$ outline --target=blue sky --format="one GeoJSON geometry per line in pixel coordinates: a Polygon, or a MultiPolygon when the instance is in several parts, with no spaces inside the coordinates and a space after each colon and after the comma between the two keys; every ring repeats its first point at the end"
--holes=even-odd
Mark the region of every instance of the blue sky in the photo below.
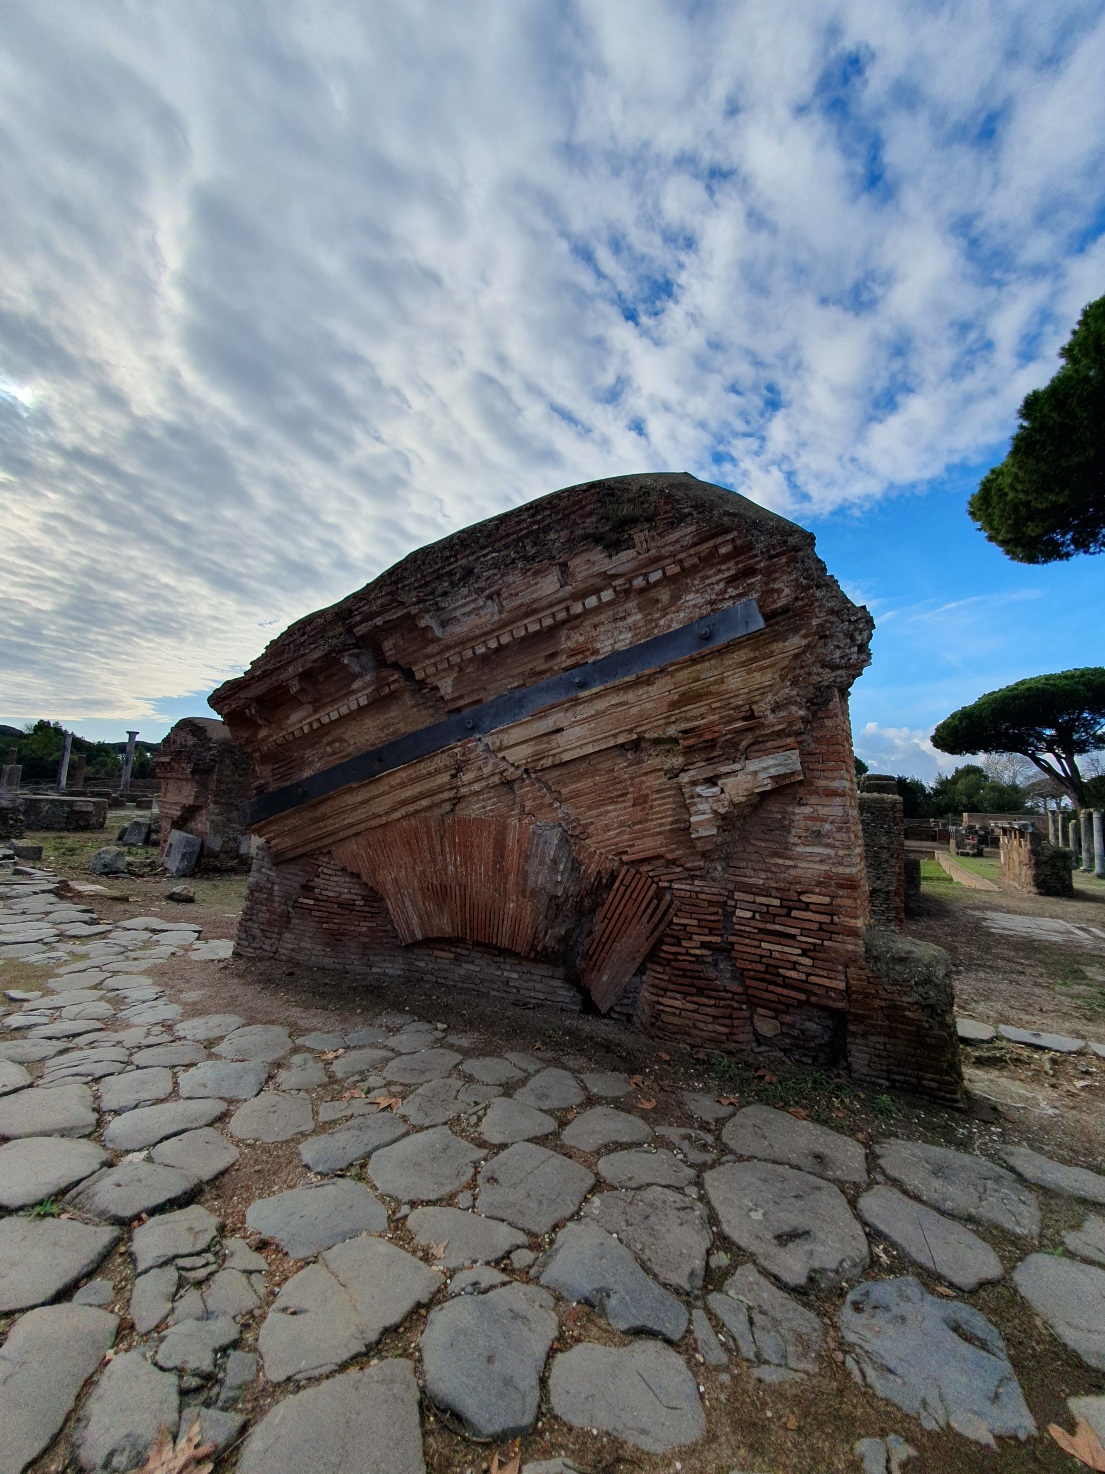
{"type": "Polygon", "coordinates": [[[857,749],[874,765],[933,776],[927,733],[952,707],[1028,673],[1099,661],[1100,558],[1035,570],[1008,563],[965,518],[965,497],[1005,448],[1022,394],[1048,378],[1081,307],[1105,287],[1105,2],[935,4],[635,2],[544,0],[364,7],[347,0],[192,0],[192,4],[7,0],[0,28],[0,548],[0,722],[51,716],[92,735],[159,734],[294,618],[343,596],[420,543],[561,485],[631,470],[684,469],[731,486],[814,529],[828,566],[876,615],[874,664],[853,693],[857,749]]]}

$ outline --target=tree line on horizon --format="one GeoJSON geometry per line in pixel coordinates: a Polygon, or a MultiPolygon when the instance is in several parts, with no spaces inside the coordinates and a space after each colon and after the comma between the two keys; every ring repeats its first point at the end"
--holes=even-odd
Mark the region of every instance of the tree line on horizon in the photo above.
{"type": "MultiPolygon", "coordinates": [[[[22,728],[0,727],[0,748],[16,748],[16,761],[22,768],[21,781],[25,784],[53,783],[56,779],[66,731],[59,722],[41,719],[22,728]]],[[[70,757],[83,753],[86,760],[85,781],[104,780],[110,782],[121,778],[126,742],[110,743],[84,738],[74,733],[70,757]]],[[[153,756],[160,744],[137,741],[132,778],[139,780],[156,778],[153,756]]]]}

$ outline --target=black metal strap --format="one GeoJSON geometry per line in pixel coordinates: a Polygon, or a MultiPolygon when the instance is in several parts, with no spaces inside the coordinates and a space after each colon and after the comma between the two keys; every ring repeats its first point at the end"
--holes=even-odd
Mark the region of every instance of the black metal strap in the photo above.
{"type": "Polygon", "coordinates": [[[527,687],[511,691],[398,738],[293,783],[256,796],[242,808],[245,823],[250,826],[332,793],[343,787],[371,779],[470,738],[484,736],[518,722],[544,708],[664,667],[674,662],[710,650],[762,629],[765,625],[755,599],[749,599],[684,626],[558,674],[527,687]]]}

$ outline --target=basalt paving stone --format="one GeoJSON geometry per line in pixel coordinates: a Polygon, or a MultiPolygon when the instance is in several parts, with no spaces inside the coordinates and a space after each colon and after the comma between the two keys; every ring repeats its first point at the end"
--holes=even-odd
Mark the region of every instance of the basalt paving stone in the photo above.
{"type": "Polygon", "coordinates": [[[385,1079],[392,1082],[404,1084],[418,1084],[443,1078],[459,1063],[462,1057],[456,1052],[446,1049],[429,1049],[398,1057],[381,1069],[385,1079]]]}
{"type": "Polygon", "coordinates": [[[1001,1261],[991,1247],[961,1224],[915,1202],[891,1187],[882,1185],[872,1188],[859,1199],[857,1206],[863,1220],[882,1233],[915,1262],[964,1291],[974,1290],[983,1282],[999,1280],[1003,1273],[1001,1261]]]}
{"type": "Polygon", "coordinates": [[[434,1046],[438,1039],[438,1032],[431,1024],[410,1024],[389,1037],[387,1043],[389,1049],[400,1054],[421,1052],[434,1046]]]}
{"type": "Polygon", "coordinates": [[[497,1144],[508,1144],[549,1135],[557,1130],[558,1124],[554,1117],[533,1107],[510,1098],[499,1098],[492,1102],[479,1127],[479,1134],[488,1141],[497,1144]]]}
{"type": "Polygon", "coordinates": [[[694,1376],[674,1351],[649,1340],[620,1348],[584,1343],[554,1357],[549,1376],[549,1396],[555,1414],[574,1427],[601,1429],[648,1453],[663,1453],[699,1441],[706,1433],[706,1421],[694,1376]]]}
{"type": "Polygon", "coordinates": [[[1060,1164],[1024,1146],[1006,1146],[999,1151],[1003,1161],[1023,1178],[1046,1189],[1077,1197],[1096,1204],[1105,1204],[1105,1176],[1083,1168],[1060,1164]]]}
{"type": "Polygon", "coordinates": [[[173,1260],[203,1253],[217,1237],[219,1220],[205,1209],[196,1204],[186,1208],[160,1215],[142,1224],[133,1231],[131,1245],[137,1275],[173,1260]]]}
{"type": "Polygon", "coordinates": [[[120,1237],[118,1229],[84,1224],[68,1219],[14,1217],[0,1218],[0,1315],[30,1308],[54,1299],[93,1270],[108,1254],[120,1237]]]}
{"type": "Polygon", "coordinates": [[[386,1050],[372,1046],[348,1050],[339,1057],[328,1062],[335,1079],[345,1079],[363,1073],[392,1060],[393,1056],[386,1050]]]}
{"type": "Polygon", "coordinates": [[[597,1152],[601,1147],[613,1144],[638,1144],[651,1140],[652,1129],[639,1118],[606,1106],[598,1106],[583,1112],[572,1120],[560,1134],[564,1144],[588,1153],[597,1152]]]}
{"type": "Polygon", "coordinates": [[[1032,1030],[1026,1030],[1006,1025],[999,1025],[999,1033],[1010,1042],[1028,1045],[1054,1052],[1074,1054],[1085,1049],[1086,1040],[1032,1030]]]}
{"type": "Polygon", "coordinates": [[[107,1153],[94,1143],[79,1139],[24,1137],[0,1146],[0,1206],[10,1210],[17,1210],[53,1197],[89,1177],[110,1162],[107,1153]]]}
{"type": "Polygon", "coordinates": [[[213,1373],[217,1354],[237,1341],[241,1332],[231,1316],[214,1315],[186,1319],[172,1325],[162,1338],[154,1357],[155,1364],[163,1369],[180,1371],[186,1375],[207,1378],[213,1373]]]}
{"type": "Polygon", "coordinates": [[[444,1269],[456,1269],[474,1264],[494,1261],[527,1243],[527,1235],[505,1223],[451,1207],[423,1207],[414,1210],[405,1221],[417,1244],[444,1249],[438,1261],[444,1269]]]}
{"type": "Polygon", "coordinates": [[[1063,1239],[1068,1251],[1082,1258],[1105,1265],[1105,1218],[1088,1214],[1080,1230],[1063,1232],[1063,1239]]]}
{"type": "Polygon", "coordinates": [[[500,1087],[475,1084],[451,1077],[447,1077],[422,1084],[407,1097],[399,1108],[400,1113],[416,1127],[442,1125],[458,1116],[478,1111],[490,1100],[494,1100],[500,1093],[500,1087]]]}
{"type": "Polygon", "coordinates": [[[785,1111],[755,1104],[742,1109],[728,1121],[722,1131],[721,1141],[735,1155],[777,1162],[818,1176],[846,1182],[867,1183],[866,1155],[861,1144],[850,1138],[821,1126],[794,1118],[785,1111]]]}
{"type": "Polygon", "coordinates": [[[324,1065],[314,1055],[300,1055],[290,1057],[286,1065],[278,1071],[275,1083],[278,1090],[310,1090],[326,1085],[327,1077],[324,1065]]]}
{"type": "Polygon", "coordinates": [[[365,1369],[344,1373],[280,1401],[252,1430],[239,1457],[236,1474],[301,1474],[308,1469],[320,1474],[425,1474],[419,1408],[419,1391],[411,1362],[395,1358],[365,1369]]]}
{"type": "Polygon", "coordinates": [[[949,1426],[965,1436],[994,1448],[996,1436],[1030,1437],[1037,1431],[997,1328],[971,1306],[930,1296],[916,1279],[907,1277],[863,1283],[848,1295],[838,1317],[839,1330],[850,1351],[849,1365],[878,1395],[891,1400],[930,1429],[949,1426]]]}
{"type": "Polygon", "coordinates": [[[309,1098],[273,1091],[265,1091],[241,1105],[228,1122],[229,1132],[240,1140],[270,1142],[286,1141],[294,1136],[310,1132],[313,1128],[312,1106],[309,1098]]]}
{"type": "Polygon", "coordinates": [[[656,1334],[674,1342],[680,1339],[687,1328],[688,1312],[676,1297],[653,1281],[642,1269],[626,1247],[593,1223],[575,1223],[566,1225],[538,1266],[540,1282],[570,1301],[588,1304],[602,1312],[615,1330],[625,1333],[656,1334]]]}
{"type": "Polygon", "coordinates": [[[462,1071],[485,1085],[502,1085],[524,1078],[524,1072],[504,1058],[492,1056],[485,1056],[463,1061],[461,1067],[462,1071]]]}
{"type": "Polygon", "coordinates": [[[742,1357],[758,1368],[753,1374],[763,1381],[776,1382],[816,1370],[817,1358],[824,1341],[824,1328],[818,1317],[775,1286],[750,1265],[742,1265],[726,1283],[722,1292],[707,1297],[707,1304],[728,1330],[742,1357]]]}
{"type": "Polygon", "coordinates": [[[514,1099],[520,1103],[542,1110],[568,1109],[579,1105],[584,1100],[584,1091],[573,1076],[564,1070],[554,1067],[541,1070],[514,1094],[514,1099]]]}
{"type": "Polygon", "coordinates": [[[1016,1287],[1062,1342],[1075,1352],[1089,1365],[1099,1370],[1105,1370],[1105,1270],[1054,1255],[1037,1253],[1029,1256],[1017,1266],[1012,1276],[1016,1287]]]}
{"type": "Polygon", "coordinates": [[[876,1147],[880,1167],[908,1191],[939,1211],[950,1215],[993,1224],[1019,1236],[1035,1238],[1039,1234],[1040,1220],[1037,1200],[1013,1173],[979,1156],[916,1142],[894,1141],[876,1147]]]}
{"type": "MultiPolygon", "coordinates": [[[[351,1100],[319,1101],[317,1111],[317,1119],[320,1126],[353,1117],[378,1113],[381,1108],[378,1102],[364,1095],[351,1100]]],[[[361,1085],[362,1090],[383,1090],[384,1084],[383,1080],[363,1081],[361,1085]]]]}
{"type": "Polygon", "coordinates": [[[667,1150],[649,1150],[637,1149],[609,1153],[600,1158],[597,1167],[600,1176],[617,1188],[637,1188],[653,1185],[682,1189],[695,1181],[695,1172],[667,1150]]]}
{"type": "Polygon", "coordinates": [[[51,1058],[64,1051],[64,1046],[61,1042],[41,1041],[26,1039],[0,1039],[0,1058],[10,1061],[23,1064],[40,1062],[51,1058]]]}
{"type": "Polygon", "coordinates": [[[862,1272],[870,1259],[865,1235],[842,1193],[835,1186],[809,1174],[772,1163],[754,1161],[718,1167],[706,1173],[702,1181],[725,1236],[755,1259],[762,1268],[791,1288],[804,1288],[811,1280],[815,1285],[832,1286],[862,1272]]]}
{"type": "Polygon", "coordinates": [[[722,1105],[715,1097],[692,1091],[682,1091],[682,1097],[688,1111],[695,1119],[710,1122],[724,1120],[733,1114],[732,1105],[722,1105]]]}
{"type": "Polygon", "coordinates": [[[448,1298],[464,1294],[481,1294],[511,1282],[510,1277],[483,1263],[461,1271],[453,1276],[445,1292],[448,1298]]]}
{"type": "Polygon", "coordinates": [[[82,1137],[89,1135],[98,1123],[91,1090],[86,1085],[77,1083],[61,1083],[48,1088],[34,1087],[0,1098],[0,1137],[9,1139],[32,1136],[82,1137]]]}
{"type": "Polygon", "coordinates": [[[104,1144],[109,1150],[134,1151],[153,1146],[167,1138],[210,1125],[227,1111],[227,1103],[223,1100],[177,1100],[135,1109],[112,1119],[104,1133],[104,1144]]]}
{"type": "Polygon", "coordinates": [[[178,1284],[178,1272],[172,1264],[164,1264],[136,1277],[132,1290],[129,1312],[137,1333],[145,1336],[168,1316],[178,1284]]]}
{"type": "Polygon", "coordinates": [[[197,1065],[207,1060],[207,1054],[200,1044],[193,1042],[181,1042],[154,1045],[134,1051],[131,1062],[137,1067],[166,1067],[177,1068],[197,1065]]]}
{"type": "Polygon", "coordinates": [[[376,1234],[387,1230],[387,1209],[361,1184],[345,1178],[295,1189],[255,1201],[247,1211],[246,1222],[250,1229],[275,1242],[293,1259],[310,1258],[344,1240],[363,1233],[376,1234]]]}
{"type": "Polygon", "coordinates": [[[127,1071],[103,1080],[99,1087],[101,1109],[110,1112],[125,1111],[139,1105],[147,1104],[162,1100],[171,1094],[173,1087],[172,1071],[167,1068],[148,1068],[127,1071]]]}
{"type": "Polygon", "coordinates": [[[291,1038],[286,1028],[274,1025],[251,1025],[231,1031],[216,1047],[215,1052],[226,1059],[271,1062],[281,1058],[292,1050],[291,1038]]]}
{"type": "Polygon", "coordinates": [[[226,1099],[248,1100],[259,1094],[268,1076],[269,1066],[261,1061],[241,1061],[207,1060],[180,1074],[177,1081],[181,1097],[192,1098],[219,1097],[226,1099]]]}
{"type": "Polygon", "coordinates": [[[0,1059],[0,1096],[5,1096],[25,1088],[31,1084],[31,1076],[27,1070],[17,1063],[4,1059],[0,1059]]]}
{"type": "Polygon", "coordinates": [[[200,1186],[198,1177],[181,1169],[146,1161],[125,1161],[116,1166],[98,1173],[70,1192],[65,1201],[68,1207],[92,1221],[127,1224],[145,1214],[149,1214],[187,1202],[200,1186]]]}
{"type": "Polygon", "coordinates": [[[572,1217],[595,1182],[593,1174],[575,1161],[530,1142],[519,1142],[507,1148],[480,1169],[476,1206],[482,1215],[504,1220],[532,1233],[543,1234],[560,1220],[572,1217]]]}
{"type": "Polygon", "coordinates": [[[368,1174],[379,1190],[402,1201],[434,1201],[457,1191],[472,1176],[474,1165],[486,1155],[483,1150],[455,1136],[444,1125],[417,1133],[376,1152],[369,1161],[368,1174]]]}
{"type": "Polygon", "coordinates": [[[202,1293],[208,1315],[226,1315],[237,1318],[250,1314],[262,1304],[260,1295],[246,1274],[233,1268],[222,1268],[205,1284],[202,1293]]]}
{"type": "Polygon", "coordinates": [[[545,1061],[538,1052],[513,1051],[507,1050],[502,1052],[503,1057],[528,1074],[532,1074],[544,1068],[545,1061]]]}
{"type": "Polygon", "coordinates": [[[48,1040],[58,1040],[73,1039],[79,1036],[100,1032],[100,1024],[95,1021],[79,1021],[75,1020],[48,1024],[34,1029],[33,1037],[48,1040]]]}
{"type": "Polygon", "coordinates": [[[372,1116],[360,1118],[350,1125],[338,1130],[313,1136],[299,1145],[299,1154],[305,1165],[313,1172],[327,1174],[341,1171],[384,1147],[391,1145],[407,1134],[409,1127],[389,1112],[379,1112],[372,1116]]]}
{"type": "MultiPolygon", "coordinates": [[[[294,1041],[297,1048],[302,1048],[318,1051],[328,1051],[345,1048],[349,1042],[344,1034],[337,1032],[316,1031],[300,1037],[294,1041]]],[[[372,1031],[379,1034],[380,1039],[364,1042],[379,1042],[387,1037],[384,1031],[372,1031]]]]}
{"type": "Polygon", "coordinates": [[[530,1427],[537,1416],[541,1372],[558,1328],[551,1295],[535,1287],[513,1284],[478,1295],[461,1295],[432,1310],[420,1343],[427,1395],[434,1404],[455,1414],[476,1438],[497,1438],[518,1435],[530,1427]]]}
{"type": "Polygon", "coordinates": [[[115,1338],[119,1318],[101,1309],[59,1304],[30,1311],[14,1324],[0,1352],[0,1468],[7,1474],[19,1474],[48,1446],[65,1422],[87,1380],[96,1372],[115,1338]]]}
{"type": "MultiPolygon", "coordinates": [[[[351,1048],[373,1045],[387,1044],[390,1037],[385,1029],[368,1026],[350,1032],[344,1036],[343,1044],[351,1048]]],[[[342,1045],[320,1044],[311,1044],[311,1048],[329,1049],[342,1045]]],[[[335,1037],[318,1034],[314,1038],[335,1037]]]]}
{"type": "Polygon", "coordinates": [[[589,1093],[600,1097],[615,1098],[623,1096],[631,1089],[628,1077],[621,1072],[609,1071],[581,1072],[580,1079],[589,1093]]]}
{"type": "Polygon", "coordinates": [[[691,1327],[698,1353],[706,1365],[717,1367],[726,1367],[730,1358],[721,1343],[705,1311],[699,1306],[691,1312],[691,1327]]]}
{"type": "Polygon", "coordinates": [[[705,1209],[693,1199],[664,1187],[654,1186],[635,1191],[619,1190],[596,1195],[587,1205],[586,1214],[607,1231],[617,1236],[663,1283],[686,1293],[695,1293],[702,1288],[712,1235],[705,1209]]]}

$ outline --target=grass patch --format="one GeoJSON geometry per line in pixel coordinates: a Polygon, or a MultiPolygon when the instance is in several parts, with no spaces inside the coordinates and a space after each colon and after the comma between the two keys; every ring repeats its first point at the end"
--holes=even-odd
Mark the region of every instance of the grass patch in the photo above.
{"type": "Polygon", "coordinates": [[[1000,879],[1000,860],[996,858],[954,856],[955,863],[972,872],[991,880],[996,881],[1000,879]]]}
{"type": "Polygon", "coordinates": [[[922,884],[926,883],[949,887],[955,884],[950,875],[934,860],[923,860],[920,863],[922,884]]]}

